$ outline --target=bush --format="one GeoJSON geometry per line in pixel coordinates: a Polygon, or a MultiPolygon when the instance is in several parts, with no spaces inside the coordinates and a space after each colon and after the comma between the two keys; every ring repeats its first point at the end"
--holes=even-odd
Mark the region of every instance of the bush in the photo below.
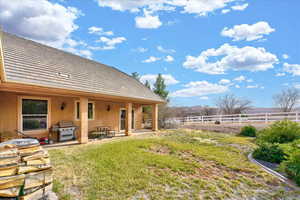
{"type": "Polygon", "coordinates": [[[273,163],[280,163],[284,160],[286,155],[282,149],[283,148],[280,148],[279,144],[263,143],[261,143],[258,148],[254,150],[253,155],[254,158],[257,159],[273,163]]]}
{"type": "Polygon", "coordinates": [[[286,154],[289,156],[290,155],[294,152],[300,150],[300,139],[296,140],[290,143],[280,144],[280,147],[284,152],[286,154]]]}
{"type": "Polygon", "coordinates": [[[284,161],[281,163],[281,167],[286,173],[289,177],[290,178],[294,180],[297,184],[298,185],[300,186],[300,151],[298,146],[298,150],[293,152],[288,156],[288,160],[284,161]]]}
{"type": "Polygon", "coordinates": [[[217,125],[220,125],[221,123],[221,122],[217,120],[218,121],[215,121],[216,126],[217,125]]]}
{"type": "Polygon", "coordinates": [[[291,142],[297,139],[300,139],[300,126],[297,122],[293,122],[289,120],[282,120],[284,121],[280,121],[276,122],[267,128],[266,128],[262,130],[258,133],[258,142],[277,143],[286,143],[291,142]]]}
{"type": "Polygon", "coordinates": [[[240,134],[240,135],[250,137],[255,137],[256,135],[257,130],[256,129],[254,126],[248,125],[249,126],[244,126],[241,131],[240,134]]]}

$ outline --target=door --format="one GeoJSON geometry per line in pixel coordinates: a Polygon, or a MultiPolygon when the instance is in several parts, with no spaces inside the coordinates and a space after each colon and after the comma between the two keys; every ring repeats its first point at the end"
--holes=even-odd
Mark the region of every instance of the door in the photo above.
{"type": "MultiPolygon", "coordinates": [[[[121,109],[120,112],[120,129],[121,131],[125,131],[126,125],[126,109],[121,109]]],[[[135,119],[134,110],[132,110],[132,129],[135,129],[135,119]]]]}
{"type": "Polygon", "coordinates": [[[120,130],[123,131],[125,130],[126,124],[125,125],[126,121],[126,110],[125,109],[121,109],[120,114],[120,130]]]}
{"type": "Polygon", "coordinates": [[[132,129],[135,129],[135,118],[133,117],[135,117],[133,108],[132,110],[132,129]]]}

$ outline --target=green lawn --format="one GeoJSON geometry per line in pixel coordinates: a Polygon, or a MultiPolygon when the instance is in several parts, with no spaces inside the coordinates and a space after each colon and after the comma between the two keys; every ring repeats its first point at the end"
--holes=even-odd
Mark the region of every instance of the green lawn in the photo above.
{"type": "Polygon", "coordinates": [[[217,133],[183,130],[162,132],[157,136],[148,136],[141,138],[130,138],[112,143],[75,146],[57,150],[50,150],[51,160],[54,167],[54,189],[59,195],[61,199],[118,199],[122,200],[127,199],[220,199],[284,199],[288,197],[292,198],[297,196],[296,192],[279,183],[277,179],[267,174],[258,167],[247,160],[247,153],[255,147],[252,139],[217,133]]]}

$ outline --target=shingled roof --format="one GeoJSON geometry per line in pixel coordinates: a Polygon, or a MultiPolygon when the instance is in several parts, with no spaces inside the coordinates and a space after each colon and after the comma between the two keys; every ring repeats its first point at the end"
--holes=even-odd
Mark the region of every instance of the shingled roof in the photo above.
{"type": "Polygon", "coordinates": [[[163,102],[163,100],[142,84],[127,74],[122,72],[115,68],[60,50],[26,39],[8,33],[2,32],[2,42],[5,73],[7,82],[15,82],[40,86],[73,90],[122,97],[126,97],[149,101],[163,102]]]}

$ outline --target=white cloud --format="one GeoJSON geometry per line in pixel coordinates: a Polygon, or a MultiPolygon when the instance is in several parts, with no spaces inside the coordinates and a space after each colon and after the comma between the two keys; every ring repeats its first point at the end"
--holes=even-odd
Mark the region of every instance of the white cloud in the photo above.
{"type": "Polygon", "coordinates": [[[252,25],[246,24],[236,25],[232,28],[225,27],[222,31],[221,34],[222,36],[229,37],[233,38],[234,41],[238,41],[243,40],[251,41],[259,39],[261,39],[265,36],[263,35],[268,35],[273,32],[275,31],[267,22],[261,21],[257,23],[252,25]]]}
{"type": "Polygon", "coordinates": [[[219,82],[219,84],[225,85],[231,83],[231,81],[227,79],[221,79],[219,82]]]}
{"type": "Polygon", "coordinates": [[[162,24],[162,23],[159,18],[159,16],[152,16],[151,13],[144,10],[144,16],[139,16],[135,17],[136,26],[137,28],[146,29],[155,29],[159,28],[162,24]]]}
{"type": "Polygon", "coordinates": [[[169,62],[173,62],[174,60],[175,59],[171,56],[169,55],[165,57],[164,61],[169,62]]]}
{"type": "Polygon", "coordinates": [[[171,21],[167,21],[165,24],[169,26],[171,26],[176,24],[180,21],[176,20],[169,20],[171,21]]]}
{"type": "Polygon", "coordinates": [[[260,87],[257,85],[249,85],[245,88],[252,89],[260,87]]]}
{"type": "Polygon", "coordinates": [[[67,46],[74,47],[83,46],[84,47],[88,46],[86,42],[82,41],[77,41],[70,38],[66,40],[65,43],[67,46]]]}
{"type": "Polygon", "coordinates": [[[65,47],[64,50],[73,54],[77,54],[76,55],[85,57],[91,59],[92,57],[92,52],[89,50],[83,49],[79,49],[69,46],[70,47],[65,47]]]}
{"type": "Polygon", "coordinates": [[[230,12],[230,9],[223,9],[221,12],[223,13],[221,14],[225,14],[230,12]]]}
{"type": "Polygon", "coordinates": [[[172,97],[187,97],[202,96],[212,94],[216,94],[223,93],[228,91],[228,86],[221,85],[207,82],[208,81],[198,81],[194,82],[191,82],[183,86],[186,88],[178,90],[172,93],[171,94],[172,97]]]}
{"type": "MultiPolygon", "coordinates": [[[[157,28],[163,24],[159,21],[159,16],[153,16],[153,13],[158,12],[173,12],[178,11],[182,13],[194,14],[198,16],[206,16],[210,13],[214,13],[217,10],[224,9],[228,9],[237,2],[240,2],[240,0],[180,0],[97,0],[100,7],[109,7],[113,10],[122,11],[129,11],[133,13],[141,13],[141,11],[147,9],[151,14],[151,15],[140,17],[140,16],[136,18],[136,24],[138,28],[146,28],[153,27],[157,28]],[[152,21],[152,23],[149,22],[152,21]]],[[[244,5],[236,5],[238,6],[233,6],[235,10],[242,10],[244,5]]]]}
{"type": "Polygon", "coordinates": [[[210,98],[206,96],[202,96],[201,98],[200,96],[200,100],[208,100],[210,98]]]}
{"type": "Polygon", "coordinates": [[[284,71],[288,73],[290,73],[294,76],[300,76],[300,64],[292,64],[284,63],[283,68],[284,71]]]}
{"type": "Polygon", "coordinates": [[[232,10],[236,10],[241,11],[245,10],[248,6],[250,4],[246,3],[245,4],[232,6],[232,8],[231,6],[232,10]]]}
{"type": "Polygon", "coordinates": [[[211,1],[203,0],[173,0],[173,5],[179,6],[183,8],[183,13],[195,14],[199,16],[204,16],[209,15],[207,14],[213,12],[216,10],[225,8],[228,4],[237,1],[235,0],[209,0],[211,1]]]}
{"type": "Polygon", "coordinates": [[[240,85],[236,84],[238,85],[234,85],[236,86],[234,87],[239,89],[240,87],[240,85]]]}
{"type": "Polygon", "coordinates": [[[79,54],[85,57],[90,58],[92,57],[92,52],[88,50],[79,50],[79,54]]]}
{"type": "Polygon", "coordinates": [[[247,79],[246,82],[251,83],[249,82],[253,82],[253,79],[247,79]]]}
{"type": "Polygon", "coordinates": [[[109,36],[113,36],[115,34],[111,31],[104,31],[103,28],[99,27],[92,26],[92,28],[91,26],[88,30],[88,33],[92,34],[101,35],[109,36]]]}
{"type": "Polygon", "coordinates": [[[153,56],[151,56],[147,59],[142,61],[144,63],[150,63],[155,62],[160,60],[161,58],[153,56]]]}
{"type": "Polygon", "coordinates": [[[1,24],[6,31],[43,43],[54,47],[61,48],[65,45],[67,39],[71,38],[71,33],[75,31],[79,27],[75,23],[75,21],[82,13],[77,9],[73,7],[64,7],[63,5],[56,3],[52,3],[46,0],[16,0],[10,1],[0,0],[0,18],[1,24]]]}
{"type": "MultiPolygon", "coordinates": [[[[144,82],[149,81],[149,83],[153,85],[154,84],[156,80],[158,75],[154,74],[144,74],[146,75],[142,75],[140,79],[142,83],[146,83],[144,82]]],[[[162,74],[163,79],[164,78],[166,86],[167,85],[173,85],[179,83],[179,81],[174,78],[171,74],[162,74]]]]}
{"type": "Polygon", "coordinates": [[[81,11],[74,7],[66,7],[58,3],[53,3],[46,0],[20,0],[8,1],[0,0],[0,20],[4,30],[17,35],[57,48],[67,51],[74,54],[89,58],[92,58],[92,52],[86,48],[88,45],[83,41],[73,39],[72,33],[78,29],[78,25],[74,21],[84,14],[81,11]]]}
{"type": "MultiPolygon", "coordinates": [[[[300,89],[300,84],[299,83],[295,83],[294,85],[293,83],[293,87],[297,89],[300,89]]],[[[288,86],[287,82],[284,86],[288,86]]]]}
{"type": "Polygon", "coordinates": [[[276,73],[275,76],[280,77],[287,75],[284,73],[276,73]]]}
{"type": "Polygon", "coordinates": [[[172,49],[166,49],[163,47],[159,45],[158,47],[157,45],[157,50],[163,53],[172,54],[176,52],[176,50],[172,49]]]}
{"type": "Polygon", "coordinates": [[[283,54],[282,57],[284,59],[288,59],[289,57],[289,55],[287,54],[283,54]]]}
{"type": "Polygon", "coordinates": [[[282,86],[289,86],[289,83],[283,83],[282,86]]]}
{"type": "Polygon", "coordinates": [[[101,38],[95,42],[102,43],[105,45],[103,46],[90,46],[89,48],[93,50],[111,50],[116,48],[116,44],[117,45],[122,43],[127,40],[126,39],[125,37],[121,37],[109,38],[102,36],[103,37],[99,37],[101,38]]]}
{"type": "Polygon", "coordinates": [[[202,52],[198,57],[190,56],[186,56],[186,60],[183,64],[184,68],[192,69],[199,72],[210,74],[223,74],[229,70],[239,71],[243,70],[250,71],[265,71],[272,68],[274,64],[278,62],[276,55],[268,52],[263,48],[259,47],[258,48],[254,47],[248,46],[241,48],[227,44],[225,44],[217,49],[209,49],[202,52]],[[223,57],[218,60],[214,62],[207,62],[212,57],[223,57]]]}
{"type": "Polygon", "coordinates": [[[136,12],[143,8],[147,8],[153,11],[174,11],[176,7],[182,9],[182,13],[186,13],[195,14],[200,16],[204,16],[211,12],[215,11],[215,10],[224,8],[229,4],[234,2],[238,2],[240,0],[209,0],[211,1],[203,0],[108,0],[110,1],[104,0],[98,0],[99,6],[104,7],[109,7],[114,10],[123,11],[127,10],[136,12]]]}
{"type": "Polygon", "coordinates": [[[148,49],[143,47],[139,47],[135,49],[132,50],[140,53],[144,53],[148,51],[148,49]]]}
{"type": "Polygon", "coordinates": [[[246,80],[246,77],[242,75],[240,76],[235,78],[234,81],[236,81],[241,82],[246,80]]]}

